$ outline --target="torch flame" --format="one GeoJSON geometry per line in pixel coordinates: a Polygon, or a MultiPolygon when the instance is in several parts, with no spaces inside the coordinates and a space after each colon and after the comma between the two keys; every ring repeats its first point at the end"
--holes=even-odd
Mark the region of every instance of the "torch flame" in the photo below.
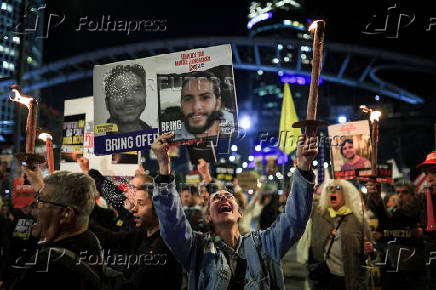
{"type": "Polygon", "coordinates": [[[379,121],[380,115],[381,117],[381,112],[379,111],[372,111],[370,115],[370,120],[371,122],[378,121],[379,121]]]}
{"type": "Polygon", "coordinates": [[[360,108],[363,112],[368,113],[372,112],[372,109],[371,109],[364,105],[361,105],[360,108]]]}
{"type": "Polygon", "coordinates": [[[38,138],[43,141],[47,141],[47,139],[53,140],[52,139],[52,135],[47,133],[43,133],[39,134],[38,138]]]}
{"type": "Polygon", "coordinates": [[[24,105],[28,108],[29,108],[30,104],[33,99],[33,98],[22,96],[18,90],[16,89],[12,89],[9,98],[12,102],[13,101],[20,103],[24,105]]]}
{"type": "Polygon", "coordinates": [[[316,21],[313,21],[308,29],[309,32],[313,32],[317,29],[319,20],[314,20],[316,21]]]}

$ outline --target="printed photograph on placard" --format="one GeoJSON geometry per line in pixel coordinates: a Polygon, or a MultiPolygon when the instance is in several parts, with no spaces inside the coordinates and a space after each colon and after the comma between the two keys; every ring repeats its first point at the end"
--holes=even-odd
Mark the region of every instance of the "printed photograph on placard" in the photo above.
{"type": "Polygon", "coordinates": [[[94,133],[95,155],[109,155],[109,154],[140,150],[150,148],[153,139],[157,133],[158,123],[158,110],[156,86],[156,75],[154,71],[156,64],[153,57],[119,62],[94,67],[93,84],[95,108],[94,113],[95,130],[94,133]]]}
{"type": "Polygon", "coordinates": [[[194,49],[193,50],[170,54],[166,63],[171,64],[159,70],[167,70],[168,73],[159,72],[157,76],[159,104],[159,115],[160,133],[174,132],[174,141],[180,141],[204,139],[211,139],[217,136],[226,138],[237,135],[237,104],[233,74],[231,48],[229,44],[215,47],[194,49]]]}
{"type": "Polygon", "coordinates": [[[332,141],[331,148],[333,167],[335,174],[335,178],[348,178],[348,179],[356,177],[355,173],[355,169],[371,168],[370,156],[371,156],[370,131],[368,120],[362,120],[364,121],[351,122],[333,125],[328,127],[329,135],[332,141]]]}

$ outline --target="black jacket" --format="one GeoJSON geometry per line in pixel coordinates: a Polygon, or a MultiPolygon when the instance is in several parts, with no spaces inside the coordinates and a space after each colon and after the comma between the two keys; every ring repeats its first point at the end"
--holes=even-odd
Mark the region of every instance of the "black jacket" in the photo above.
{"type": "Polygon", "coordinates": [[[104,250],[105,257],[110,267],[124,272],[129,284],[126,289],[181,289],[182,267],[177,261],[162,239],[159,230],[148,238],[144,228],[126,231],[113,232],[93,223],[90,228],[98,237],[104,250]]]}
{"type": "Polygon", "coordinates": [[[55,251],[50,252],[50,248],[56,247],[61,248],[65,248],[73,252],[85,261],[90,263],[91,268],[99,275],[101,272],[101,268],[98,257],[100,252],[98,247],[98,243],[93,234],[88,230],[83,233],[75,236],[69,237],[57,242],[51,242],[43,244],[38,249],[37,253],[28,262],[28,269],[24,268],[13,284],[10,289],[16,290],[23,289],[35,289],[56,290],[60,289],[73,290],[91,289],[81,277],[75,273],[75,269],[69,268],[56,262],[60,257],[55,251]],[[32,262],[36,260],[36,264],[32,262]],[[49,253],[43,254],[40,253],[49,253]]]}

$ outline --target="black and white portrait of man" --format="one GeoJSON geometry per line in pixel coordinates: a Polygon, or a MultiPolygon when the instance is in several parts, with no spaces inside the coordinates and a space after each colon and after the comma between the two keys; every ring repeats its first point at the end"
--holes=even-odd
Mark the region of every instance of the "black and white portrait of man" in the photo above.
{"type": "Polygon", "coordinates": [[[116,124],[118,128],[118,133],[124,133],[152,129],[147,123],[140,118],[146,107],[146,73],[143,67],[137,63],[132,65],[116,65],[105,74],[103,82],[104,86],[105,102],[106,108],[110,115],[106,122],[116,124]]]}

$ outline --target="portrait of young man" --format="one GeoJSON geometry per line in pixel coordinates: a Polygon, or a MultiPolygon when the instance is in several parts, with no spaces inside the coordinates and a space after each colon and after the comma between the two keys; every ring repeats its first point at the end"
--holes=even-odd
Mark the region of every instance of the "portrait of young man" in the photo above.
{"type": "Polygon", "coordinates": [[[371,164],[369,160],[364,157],[360,156],[357,154],[353,144],[353,139],[349,138],[350,139],[345,139],[341,144],[340,154],[346,159],[345,163],[341,166],[341,171],[354,170],[354,169],[363,168],[370,168],[371,164]]]}
{"type": "Polygon", "coordinates": [[[110,115],[109,119],[105,122],[117,124],[118,131],[113,133],[125,133],[151,129],[149,125],[139,118],[146,108],[146,73],[142,65],[137,64],[132,65],[119,65],[115,66],[105,74],[104,81],[104,91],[106,108],[110,115]]]}
{"type": "MultiPolygon", "coordinates": [[[[173,128],[174,136],[174,141],[187,140],[216,136],[221,134],[230,135],[234,133],[235,129],[235,119],[233,109],[229,109],[224,103],[224,89],[223,80],[212,72],[206,71],[198,71],[181,78],[181,86],[179,103],[180,105],[178,114],[170,114],[181,118],[181,125],[177,128],[173,128]]],[[[170,113],[167,108],[161,116],[161,120],[168,119],[167,112],[170,113]]],[[[233,91],[229,96],[234,96],[233,91]]]]}

